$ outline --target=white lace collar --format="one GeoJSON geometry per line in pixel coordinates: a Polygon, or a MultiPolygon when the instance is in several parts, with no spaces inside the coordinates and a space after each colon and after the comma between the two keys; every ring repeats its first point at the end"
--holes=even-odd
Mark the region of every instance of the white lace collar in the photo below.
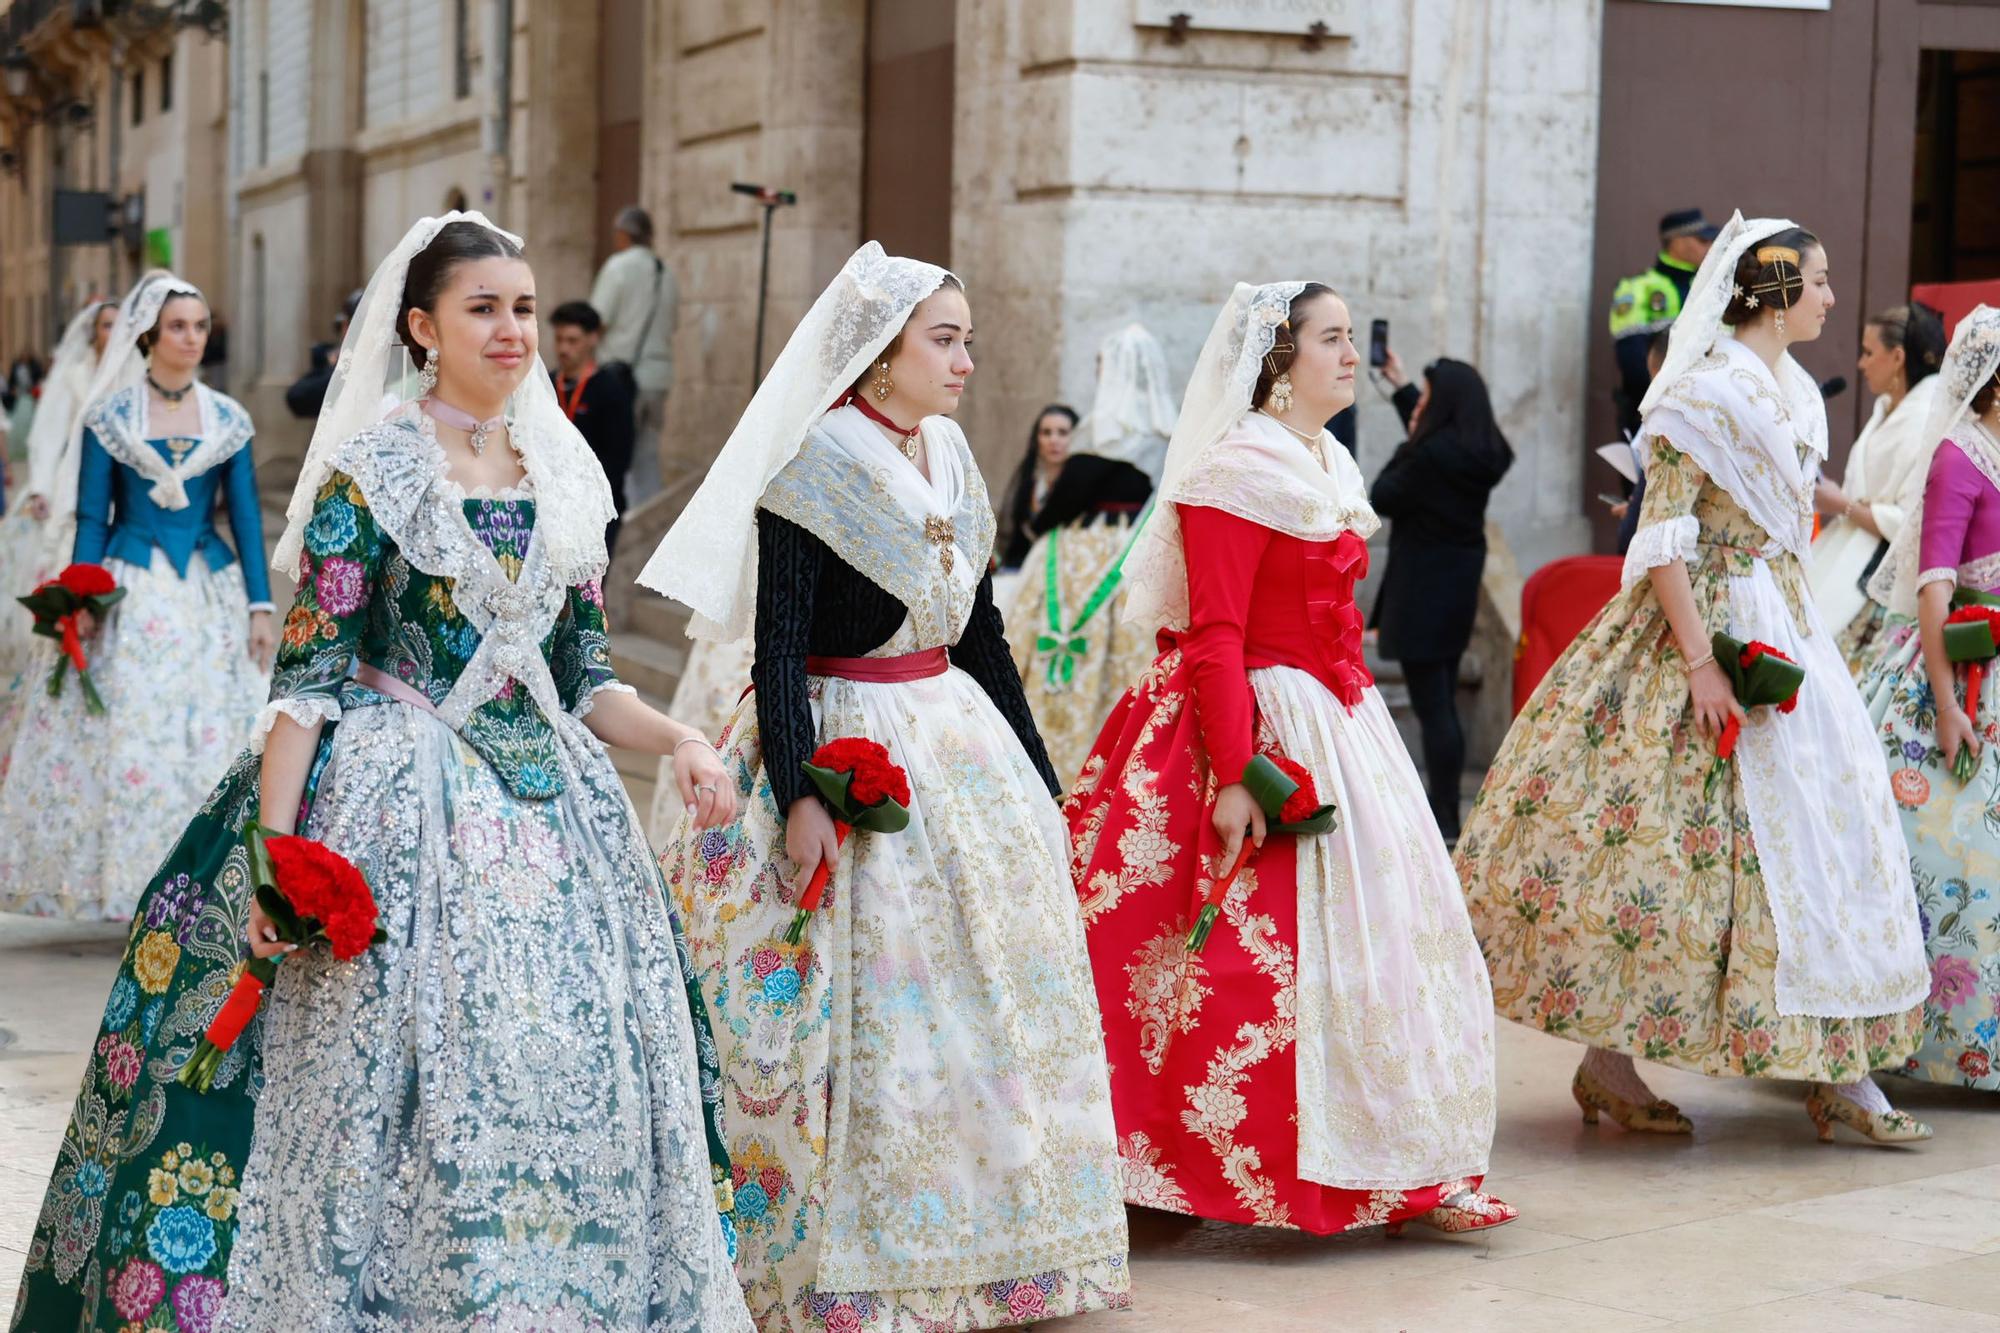
{"type": "Polygon", "coordinates": [[[198,381],[194,385],[200,420],[199,443],[175,466],[147,442],[147,397],[144,384],[129,387],[107,396],[88,411],[84,423],[112,458],[153,484],[148,497],[164,510],[180,510],[189,506],[184,484],[226,461],[251,440],[255,428],[242,406],[198,381]]]}
{"type": "MultiPolygon", "coordinates": [[[[1368,500],[1366,483],[1352,457],[1328,432],[1321,431],[1314,449],[1276,420],[1253,410],[1197,458],[1161,498],[1168,504],[1219,509],[1275,531],[1307,541],[1329,541],[1346,531],[1367,540],[1381,525],[1368,500]]],[[[1190,613],[1184,552],[1178,535],[1173,541],[1133,547],[1125,577],[1142,581],[1150,595],[1136,607],[1128,603],[1128,616],[1153,615],[1167,628],[1186,629],[1190,613]]]]}

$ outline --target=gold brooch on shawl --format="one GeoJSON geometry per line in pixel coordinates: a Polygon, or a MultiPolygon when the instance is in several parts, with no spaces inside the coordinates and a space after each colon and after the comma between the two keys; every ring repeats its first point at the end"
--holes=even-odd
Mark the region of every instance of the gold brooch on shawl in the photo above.
{"type": "Polygon", "coordinates": [[[950,575],[954,567],[955,522],[951,517],[930,516],[925,518],[923,528],[925,539],[939,547],[943,572],[950,575]]]}

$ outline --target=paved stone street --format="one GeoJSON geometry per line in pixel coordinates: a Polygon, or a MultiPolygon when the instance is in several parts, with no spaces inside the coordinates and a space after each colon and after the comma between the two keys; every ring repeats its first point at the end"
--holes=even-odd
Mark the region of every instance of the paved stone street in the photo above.
{"type": "MultiPolygon", "coordinates": [[[[2000,1100],[1889,1080],[1892,1098],[1934,1124],[1938,1138],[1914,1150],[1816,1142],[1794,1086],[1733,1084],[1655,1070],[1654,1085],[1697,1120],[1694,1141],[1628,1136],[1613,1126],[1583,1127],[1566,1091],[1577,1048],[1502,1025],[1500,1135],[1490,1184],[1524,1212],[1521,1221],[1482,1239],[1416,1232],[1392,1241],[1375,1234],[1332,1240],[1134,1213],[1135,1311],[1045,1323],[1045,1330],[1264,1333],[1298,1330],[1587,1330],[1592,1333],[1661,1328],[1759,1333],[2000,1330],[2000,1100]]],[[[121,928],[65,926],[0,916],[0,1322],[5,1322],[43,1188],[122,940],[121,928]]]]}

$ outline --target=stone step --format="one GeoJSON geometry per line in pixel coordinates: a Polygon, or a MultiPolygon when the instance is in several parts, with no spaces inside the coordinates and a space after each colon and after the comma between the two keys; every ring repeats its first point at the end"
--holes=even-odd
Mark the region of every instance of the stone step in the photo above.
{"type": "Polygon", "coordinates": [[[627,603],[625,620],[617,627],[622,631],[669,645],[684,646],[690,614],[687,608],[647,590],[641,590],[627,603]]]}
{"type": "Polygon", "coordinates": [[[670,699],[686,663],[685,639],[679,644],[665,643],[638,634],[622,633],[612,635],[611,651],[613,667],[620,680],[635,687],[641,694],[656,699],[670,699]]]}

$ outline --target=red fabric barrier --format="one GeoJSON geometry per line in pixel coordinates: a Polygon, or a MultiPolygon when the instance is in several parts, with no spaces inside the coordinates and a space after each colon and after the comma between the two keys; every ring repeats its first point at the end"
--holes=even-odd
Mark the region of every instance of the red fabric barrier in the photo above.
{"type": "Polygon", "coordinates": [[[2000,306],[2000,279],[1949,283],[1917,284],[1912,289],[1912,297],[1940,311],[1943,318],[1944,330],[1948,340],[1958,324],[1973,307],[1982,303],[2000,306]]]}
{"type": "Polygon", "coordinates": [[[1618,592],[1623,561],[1621,557],[1585,555],[1554,560],[1536,571],[1525,583],[1522,591],[1521,636],[1514,656],[1513,712],[1518,714],[1541,679],[1577,635],[1618,592]]]}

